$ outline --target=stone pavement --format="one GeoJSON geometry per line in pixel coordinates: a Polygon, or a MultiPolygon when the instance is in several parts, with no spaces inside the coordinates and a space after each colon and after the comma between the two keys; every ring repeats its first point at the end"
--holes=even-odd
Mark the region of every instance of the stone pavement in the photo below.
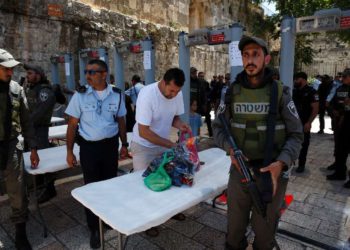
{"type": "MultiPolygon", "coordinates": [[[[339,249],[350,249],[347,243],[350,232],[350,191],[342,187],[343,182],[329,182],[324,179],[328,171],[324,168],[333,162],[332,154],[333,150],[332,135],[328,134],[321,135],[313,133],[309,153],[306,172],[302,174],[292,174],[287,193],[293,194],[295,199],[289,209],[282,217],[279,228],[303,237],[302,241],[289,237],[284,234],[278,234],[277,239],[282,249],[323,249],[327,246],[339,249]],[[308,239],[321,243],[321,248],[310,244],[308,239]]],[[[42,206],[42,212],[48,226],[49,233],[47,238],[43,238],[43,230],[37,212],[31,202],[30,209],[31,213],[28,224],[29,239],[35,249],[89,249],[89,234],[86,224],[84,209],[70,194],[71,190],[82,185],[82,180],[79,175],[77,178],[68,178],[60,182],[57,186],[58,196],[42,206]]],[[[226,226],[226,211],[222,209],[215,209],[204,202],[184,212],[188,217],[183,223],[171,220],[160,226],[161,231],[159,237],[151,238],[142,233],[129,237],[126,249],[143,249],[147,250],[164,249],[224,249],[226,226]]],[[[14,228],[9,220],[10,212],[9,204],[5,198],[0,203],[0,249],[14,249],[14,228]]],[[[117,234],[113,231],[107,231],[105,235],[107,239],[106,249],[114,249],[117,244],[117,234]]],[[[201,149],[214,146],[212,139],[202,139],[201,149]]],[[[317,132],[317,121],[312,130],[317,132]]]]}

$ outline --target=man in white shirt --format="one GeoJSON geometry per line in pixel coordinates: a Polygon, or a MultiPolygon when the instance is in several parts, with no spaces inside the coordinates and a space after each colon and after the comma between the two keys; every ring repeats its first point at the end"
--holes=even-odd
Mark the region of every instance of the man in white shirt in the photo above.
{"type": "Polygon", "coordinates": [[[172,68],[167,71],[161,81],[145,86],[140,92],[137,100],[136,109],[136,123],[133,129],[133,137],[131,147],[133,154],[133,167],[135,171],[145,170],[153,159],[160,155],[162,153],[168,148],[175,146],[175,143],[169,140],[171,128],[172,126],[182,131],[186,131],[191,130],[189,126],[181,120],[179,116],[184,113],[184,107],[183,98],[181,90],[185,80],[184,74],[182,70],[177,68],[172,68]]]}
{"type": "Polygon", "coordinates": [[[144,86],[141,82],[141,80],[139,76],[138,75],[134,75],[132,78],[131,83],[132,83],[132,87],[131,87],[125,91],[125,95],[129,96],[131,99],[134,106],[135,108],[137,100],[139,94],[141,90],[144,86]]]}

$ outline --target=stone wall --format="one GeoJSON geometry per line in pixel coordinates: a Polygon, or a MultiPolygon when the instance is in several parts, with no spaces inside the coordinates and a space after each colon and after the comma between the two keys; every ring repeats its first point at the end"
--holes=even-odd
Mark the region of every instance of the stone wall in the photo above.
{"type": "MultiPolygon", "coordinates": [[[[34,63],[42,66],[50,77],[50,56],[60,52],[71,52],[75,54],[82,48],[92,48],[104,46],[110,49],[110,66],[113,66],[111,50],[115,42],[136,40],[148,36],[153,37],[156,54],[156,79],[160,79],[166,70],[171,67],[178,66],[178,35],[181,30],[185,30],[189,26],[191,7],[191,3],[196,1],[183,0],[179,1],[167,0],[154,1],[138,0],[78,0],[13,0],[9,1],[0,0],[0,47],[8,49],[20,61],[26,63],[34,63]]],[[[212,47],[203,46],[191,48],[191,64],[206,72],[208,80],[215,74],[223,74],[229,70],[226,45],[212,47]]],[[[133,74],[138,73],[143,77],[143,69],[142,56],[137,54],[129,54],[125,59],[125,79],[129,81],[133,74]]],[[[222,16],[214,11],[218,16],[212,18],[212,24],[227,23],[229,16],[233,14],[229,7],[228,16],[222,16]]],[[[23,68],[17,67],[15,77],[17,81],[24,72],[23,68]]],[[[225,5],[216,8],[221,10],[231,2],[237,2],[241,4],[243,0],[237,1],[224,1],[225,5]]],[[[75,56],[76,79],[78,79],[78,60],[75,56]]],[[[217,1],[198,1],[201,2],[208,2],[216,6],[217,1]]],[[[206,4],[206,13],[212,11],[206,4]]],[[[61,72],[62,80],[64,79],[62,66],[61,72]]]]}
{"type": "Polygon", "coordinates": [[[309,66],[303,65],[302,69],[311,76],[314,76],[318,74],[322,75],[327,74],[331,76],[335,76],[338,72],[342,72],[346,68],[350,68],[350,44],[339,41],[334,35],[325,33],[324,32],[313,36],[312,40],[313,40],[312,46],[315,52],[314,58],[314,62],[309,66]]]}

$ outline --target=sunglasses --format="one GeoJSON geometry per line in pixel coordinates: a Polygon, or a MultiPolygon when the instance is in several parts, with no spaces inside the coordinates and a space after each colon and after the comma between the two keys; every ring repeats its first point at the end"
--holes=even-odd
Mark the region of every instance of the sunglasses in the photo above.
{"type": "Polygon", "coordinates": [[[100,73],[105,72],[107,71],[97,70],[84,70],[84,74],[87,75],[85,74],[94,75],[97,73],[100,73]]]}

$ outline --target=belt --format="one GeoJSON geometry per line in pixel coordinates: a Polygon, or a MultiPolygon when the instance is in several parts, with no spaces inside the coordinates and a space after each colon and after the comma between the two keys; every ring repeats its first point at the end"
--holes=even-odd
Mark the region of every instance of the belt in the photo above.
{"type": "Polygon", "coordinates": [[[115,141],[119,142],[118,141],[117,135],[115,136],[114,136],[110,138],[106,138],[101,140],[95,141],[86,140],[81,136],[79,136],[80,142],[81,143],[96,144],[110,142],[115,141]]]}

